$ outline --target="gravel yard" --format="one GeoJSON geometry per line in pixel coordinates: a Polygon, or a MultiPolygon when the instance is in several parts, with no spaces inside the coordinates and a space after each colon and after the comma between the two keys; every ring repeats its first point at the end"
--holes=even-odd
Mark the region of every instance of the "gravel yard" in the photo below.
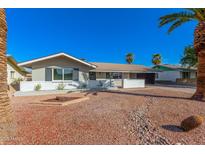
{"type": "Polygon", "coordinates": [[[149,88],[99,92],[59,94],[57,96],[87,96],[91,99],[78,103],[72,104],[65,106],[42,106],[31,104],[42,100],[47,100],[56,97],[56,95],[34,96],[13,97],[11,101],[13,107],[16,124],[16,137],[12,140],[7,142],[7,144],[205,144],[205,125],[203,124],[198,128],[189,132],[184,132],[178,127],[183,119],[191,115],[196,114],[205,115],[205,102],[201,102],[190,100],[192,93],[190,90],[183,89],[183,91],[172,90],[168,88],[164,89],[161,87],[147,87],[149,88]]]}

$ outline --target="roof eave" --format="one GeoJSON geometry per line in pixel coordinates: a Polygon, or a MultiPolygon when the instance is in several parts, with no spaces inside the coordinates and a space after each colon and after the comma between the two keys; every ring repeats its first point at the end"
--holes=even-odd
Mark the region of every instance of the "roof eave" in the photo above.
{"type": "Polygon", "coordinates": [[[32,65],[34,63],[49,59],[54,58],[60,56],[64,56],[68,58],[72,59],[81,63],[90,67],[95,68],[96,68],[96,65],[91,64],[87,62],[85,62],[79,59],[64,53],[59,53],[57,54],[56,54],[40,58],[32,60],[25,62],[19,63],[18,66],[31,67],[28,65],[32,65]]]}

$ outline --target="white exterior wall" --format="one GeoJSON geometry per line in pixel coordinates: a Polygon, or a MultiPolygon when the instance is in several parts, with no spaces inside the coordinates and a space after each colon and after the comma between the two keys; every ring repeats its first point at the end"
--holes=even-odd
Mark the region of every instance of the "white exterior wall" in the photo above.
{"type": "Polygon", "coordinates": [[[123,88],[144,88],[145,86],[145,80],[141,79],[123,79],[123,88]]]}
{"type": "Polygon", "coordinates": [[[8,84],[11,84],[12,83],[14,79],[20,78],[24,79],[25,77],[21,74],[13,67],[12,68],[12,64],[11,66],[8,62],[7,65],[7,80],[8,84]],[[12,71],[16,72],[14,74],[14,78],[11,78],[11,71],[12,71]]]}
{"type": "Polygon", "coordinates": [[[167,81],[177,82],[176,81],[177,78],[181,78],[181,76],[180,71],[164,71],[162,72],[157,72],[158,74],[158,78],[156,78],[156,80],[167,81]]]}
{"type": "MultiPolygon", "coordinates": [[[[39,90],[57,90],[58,85],[63,83],[61,82],[57,82],[47,81],[23,81],[21,82],[20,83],[20,91],[24,92],[31,91],[35,91],[35,86],[39,84],[41,85],[41,89],[39,90]]],[[[66,81],[68,82],[63,82],[64,86],[65,84],[65,88],[63,89],[67,90],[72,89],[77,89],[80,85],[80,83],[75,81],[66,81]]]]}
{"type": "Polygon", "coordinates": [[[123,85],[123,79],[114,79],[114,85],[118,87],[122,87],[123,85]]]}

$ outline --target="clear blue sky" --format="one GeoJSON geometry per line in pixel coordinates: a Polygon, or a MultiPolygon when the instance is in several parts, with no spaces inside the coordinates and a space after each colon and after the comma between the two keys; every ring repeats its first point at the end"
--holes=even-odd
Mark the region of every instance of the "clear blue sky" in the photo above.
{"type": "Polygon", "coordinates": [[[147,66],[151,66],[151,58],[153,53],[160,53],[163,58],[163,63],[168,63],[177,64],[182,56],[184,47],[193,43],[193,33],[196,22],[188,23],[179,28],[169,35],[167,33],[167,27],[160,28],[158,27],[159,17],[166,14],[183,10],[181,9],[7,9],[8,35],[8,44],[7,53],[15,57],[18,62],[29,60],[62,51],[79,58],[84,58],[88,61],[93,62],[104,62],[125,63],[125,54],[132,51],[135,55],[135,64],[142,64],[147,66]]]}

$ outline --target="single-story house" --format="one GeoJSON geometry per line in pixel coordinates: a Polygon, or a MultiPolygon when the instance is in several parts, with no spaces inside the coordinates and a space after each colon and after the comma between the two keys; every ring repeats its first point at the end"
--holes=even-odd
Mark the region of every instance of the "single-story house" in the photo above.
{"type": "Polygon", "coordinates": [[[194,82],[197,76],[197,69],[195,68],[188,68],[181,65],[175,65],[165,64],[161,64],[153,67],[156,73],[156,81],[163,81],[180,82],[190,82],[188,81],[194,82]]]}
{"type": "Polygon", "coordinates": [[[16,61],[12,56],[8,55],[7,56],[7,81],[9,85],[16,80],[25,80],[26,76],[27,73],[23,67],[18,66],[17,62],[16,61]]]}
{"type": "Polygon", "coordinates": [[[95,65],[79,59],[64,53],[60,53],[52,55],[51,55],[44,57],[31,60],[26,62],[20,63],[19,62],[19,66],[30,68],[32,69],[32,81],[66,81],[70,80],[77,81],[86,82],[89,78],[89,71],[96,68],[96,66],[95,65]]]}
{"type": "Polygon", "coordinates": [[[154,83],[155,79],[155,74],[152,70],[144,66],[139,65],[125,64],[98,63],[93,63],[87,62],[69,55],[65,53],[58,53],[56,54],[47,56],[20,63],[19,62],[19,66],[29,68],[32,70],[32,82],[41,81],[41,84],[44,84],[44,82],[61,83],[69,83],[70,87],[66,87],[71,89],[71,85],[74,86],[74,85],[79,86],[77,83],[81,84],[88,84],[94,80],[98,80],[103,79],[107,80],[110,79],[145,79],[147,83],[154,83]]]}

